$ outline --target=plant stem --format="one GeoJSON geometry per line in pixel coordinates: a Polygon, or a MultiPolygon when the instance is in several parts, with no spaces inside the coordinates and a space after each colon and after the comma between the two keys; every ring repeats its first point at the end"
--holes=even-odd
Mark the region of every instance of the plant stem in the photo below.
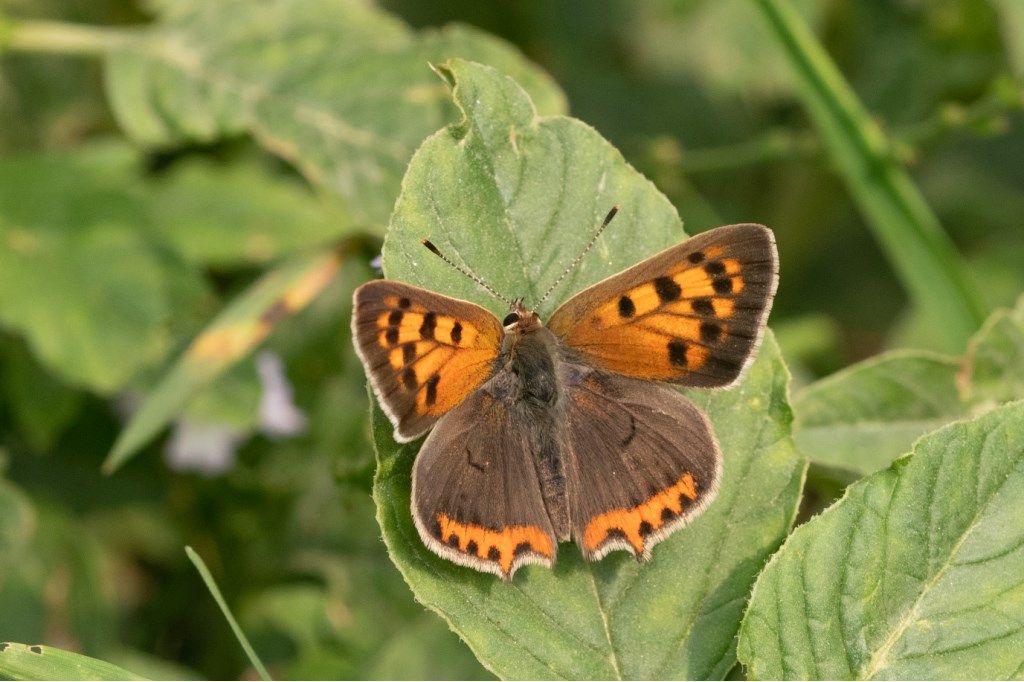
{"type": "Polygon", "coordinates": [[[814,133],[788,130],[779,128],[744,141],[720,146],[682,150],[682,163],[684,171],[688,173],[711,172],[729,170],[738,167],[772,162],[792,158],[810,158],[821,155],[821,147],[814,133]]]}
{"type": "Polygon", "coordinates": [[[958,253],[931,210],[897,159],[890,142],[872,119],[821,45],[787,0],[753,0],[768,21],[794,72],[798,92],[819,132],[822,142],[890,262],[918,310],[925,316],[939,349],[958,352],[964,348],[968,338],[980,325],[984,315],[980,299],[967,277],[958,253]]]}
{"type": "Polygon", "coordinates": [[[101,56],[124,45],[130,38],[129,30],[109,27],[79,25],[62,22],[29,20],[21,21],[6,19],[0,16],[0,52],[9,51],[53,53],[87,56],[101,56]]]}
{"type": "Polygon", "coordinates": [[[986,127],[1000,132],[1005,125],[1004,117],[1011,112],[1024,110],[1024,85],[1009,79],[997,79],[986,94],[969,104],[947,103],[929,118],[901,130],[894,137],[900,143],[912,148],[928,143],[950,131],[981,127],[986,127]]]}
{"type": "MultiPolygon", "coordinates": [[[[893,146],[901,150],[901,156],[916,157],[917,148],[928,144],[950,132],[980,127],[990,128],[980,134],[1002,131],[1000,126],[1004,116],[1014,111],[1024,110],[1024,86],[1012,81],[996,81],[988,93],[974,101],[966,104],[952,102],[944,104],[933,114],[924,120],[894,129],[891,135],[893,146]]],[[[810,131],[777,128],[744,141],[718,146],[678,149],[683,170],[688,174],[729,171],[742,167],[793,159],[818,160],[826,153],[817,134],[810,131]]]]}

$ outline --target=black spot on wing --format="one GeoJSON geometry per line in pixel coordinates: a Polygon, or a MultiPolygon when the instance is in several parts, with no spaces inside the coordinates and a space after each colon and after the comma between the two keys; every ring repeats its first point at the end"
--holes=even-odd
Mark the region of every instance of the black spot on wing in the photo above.
{"type": "Polygon", "coordinates": [[[723,331],[720,325],[713,322],[706,321],[701,323],[700,328],[700,333],[701,341],[705,343],[717,343],[721,336],[723,331]]]}
{"type": "Polygon", "coordinates": [[[712,277],[720,275],[725,273],[726,269],[723,263],[718,261],[714,261],[709,263],[704,266],[705,272],[712,277]]]}
{"type": "Polygon", "coordinates": [[[439,375],[435,373],[436,374],[431,375],[426,382],[426,403],[429,407],[436,403],[437,391],[437,385],[439,381],[439,375]]]}
{"type": "Polygon", "coordinates": [[[686,354],[687,346],[686,342],[680,339],[672,339],[667,345],[670,362],[674,365],[684,368],[687,364],[686,354]]]}
{"type": "Polygon", "coordinates": [[[714,307],[711,301],[707,298],[697,298],[692,301],[691,306],[694,311],[695,312],[701,315],[715,315],[714,307]]]}
{"type": "Polygon", "coordinates": [[[434,335],[436,327],[436,323],[437,317],[435,312],[428,312],[423,316],[423,320],[419,332],[422,339],[434,339],[434,335]]]}
{"type": "Polygon", "coordinates": [[[635,313],[635,305],[631,298],[627,295],[624,295],[620,297],[618,304],[618,311],[621,318],[631,318],[635,313]]]}
{"type": "Polygon", "coordinates": [[[720,355],[712,355],[708,360],[703,369],[708,372],[721,376],[736,376],[740,371],[744,357],[735,358],[729,357],[723,357],[720,355]]]}
{"type": "Polygon", "coordinates": [[[605,538],[603,542],[606,542],[613,539],[617,539],[628,540],[627,536],[624,530],[620,528],[616,527],[612,527],[607,529],[605,538]]]}
{"type": "Polygon", "coordinates": [[[662,304],[678,300],[681,295],[681,287],[671,277],[658,277],[653,282],[657,294],[662,304]]]}
{"type": "Polygon", "coordinates": [[[403,345],[403,360],[405,364],[409,364],[415,359],[416,349],[416,342],[409,342],[403,345]]]}

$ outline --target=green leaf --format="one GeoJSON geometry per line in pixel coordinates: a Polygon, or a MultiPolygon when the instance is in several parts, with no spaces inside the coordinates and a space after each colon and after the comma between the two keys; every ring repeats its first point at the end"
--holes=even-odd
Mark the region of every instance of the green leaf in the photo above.
{"type": "Polygon", "coordinates": [[[861,473],[870,473],[889,464],[895,457],[909,450],[914,440],[925,433],[980,408],[1024,398],[1024,296],[1015,310],[998,309],[969,341],[967,354],[961,359],[920,351],[895,351],[876,356],[816,382],[799,392],[794,399],[794,437],[798,446],[813,462],[861,473]]]}
{"type": "Polygon", "coordinates": [[[137,680],[144,679],[124,669],[110,663],[75,653],[43,645],[31,645],[9,642],[0,642],[0,678],[15,680],[137,680]]]}
{"type": "Polygon", "coordinates": [[[140,651],[128,649],[120,649],[104,654],[112,663],[128,670],[134,671],[138,675],[150,680],[199,680],[204,679],[198,672],[177,662],[168,660],[140,651]]]}
{"type": "Polygon", "coordinates": [[[1016,76],[1024,78],[1024,5],[1014,0],[991,0],[991,3],[999,14],[1001,30],[1010,67],[1016,76]]]}
{"type": "Polygon", "coordinates": [[[2,586],[7,574],[17,563],[32,537],[36,527],[35,511],[28,497],[16,487],[0,478],[0,586],[2,586]]]}
{"type": "Polygon", "coordinates": [[[61,382],[43,369],[20,340],[12,338],[0,338],[0,386],[9,405],[12,419],[31,447],[40,452],[50,449],[78,412],[82,404],[84,395],[61,382]]]}
{"type": "Polygon", "coordinates": [[[968,676],[979,679],[1019,678],[1024,670],[1024,550],[1024,402],[1015,402],[970,421],[949,425],[920,440],[909,456],[851,486],[841,500],[819,516],[796,530],[758,578],[740,634],[739,655],[751,679],[954,679],[968,676]]]}
{"type": "MultiPolygon", "coordinates": [[[[419,600],[442,615],[492,673],[511,678],[579,678],[722,677],[734,666],[734,638],[748,591],[758,568],[784,537],[794,515],[805,468],[789,437],[788,377],[770,333],[745,381],[731,390],[690,394],[711,416],[725,455],[725,471],[718,499],[699,520],[657,547],[645,565],[619,552],[595,564],[585,564],[575,546],[562,546],[556,568],[525,567],[510,585],[442,559],[427,550],[416,532],[410,513],[410,474],[418,443],[399,445],[392,441],[390,424],[378,408],[374,413],[374,437],[379,460],[373,493],[389,553],[419,600]]],[[[385,245],[384,266],[390,276],[481,303],[500,313],[503,307],[424,250],[418,238],[429,235],[450,257],[472,268],[509,297],[525,293],[529,305],[578,253],[609,206],[619,202],[623,209],[582,264],[555,293],[544,314],[571,293],[682,238],[677,217],[668,202],[591,128],[566,117],[537,118],[528,97],[512,80],[485,66],[454,59],[442,72],[454,86],[454,98],[465,119],[429,138],[411,162],[385,245]]]]}
{"type": "Polygon", "coordinates": [[[982,322],[984,311],[979,296],[967,277],[965,268],[953,244],[906,171],[897,160],[884,133],[866,110],[829,56],[788,0],[757,0],[753,3],[765,15],[794,74],[797,88],[830,156],[842,175],[849,190],[913,301],[934,331],[933,339],[938,349],[948,352],[960,352],[969,337],[982,322]]]}
{"type": "Polygon", "coordinates": [[[199,265],[225,268],[267,263],[299,250],[326,243],[344,236],[353,230],[350,218],[330,202],[314,195],[301,179],[286,177],[265,163],[244,159],[226,164],[203,160],[182,160],[152,183],[152,213],[156,219],[155,227],[162,239],[186,260],[199,265]]]}
{"type": "Polygon", "coordinates": [[[450,112],[444,91],[426,66],[456,55],[487,61],[523,80],[546,112],[563,112],[565,98],[550,79],[509,46],[477,30],[458,26],[415,33],[398,19],[357,0],[274,0],[254,5],[246,0],[212,2],[183,2],[165,7],[158,23],[112,53],[107,63],[107,89],[112,108],[128,134],[147,144],[166,145],[192,140],[207,141],[244,132],[251,133],[265,147],[293,163],[311,180],[348,199],[352,218],[371,227],[384,225],[398,193],[400,177],[416,145],[448,120],[450,112]]]}
{"type": "MultiPolygon", "coordinates": [[[[96,143],[71,153],[23,154],[0,161],[0,200],[0,324],[24,336],[39,364],[70,382],[104,393],[118,390],[163,360],[182,332],[194,333],[211,302],[199,268],[261,264],[334,241],[353,231],[352,223],[332,202],[316,197],[300,179],[284,176],[247,157],[227,166],[189,159],[158,176],[145,181],[139,152],[121,142],[96,143]]],[[[50,404],[51,413],[25,427],[37,443],[71,407],[50,404]]],[[[13,363],[8,372],[8,393],[16,392],[27,377],[24,363],[13,363]]],[[[20,391],[23,404],[32,399],[20,391]]]]}
{"type": "Polygon", "coordinates": [[[795,416],[794,435],[798,448],[814,462],[867,474],[887,465],[897,456],[907,451],[916,438],[963,415],[966,409],[957,395],[956,376],[960,366],[957,359],[926,352],[894,351],[869,359],[812,384],[795,396],[793,406],[795,416]]]}
{"type": "Polygon", "coordinates": [[[369,675],[369,679],[388,680],[417,679],[424,680],[435,679],[476,680],[489,679],[487,673],[472,656],[458,638],[432,615],[424,613],[422,616],[404,624],[373,657],[369,675]]]}
{"type": "Polygon", "coordinates": [[[266,273],[232,302],[199,334],[149,395],[119,436],[103,465],[105,473],[111,473],[131,457],[173,419],[199,391],[265,340],[278,324],[309,304],[337,274],[341,266],[341,254],[332,250],[297,255],[266,273]]]}
{"type": "Polygon", "coordinates": [[[965,399],[973,402],[986,401],[1003,402],[1024,397],[1024,296],[1020,296],[1015,309],[1000,309],[993,314],[970,342],[961,378],[965,399]]]}
{"type": "Polygon", "coordinates": [[[186,303],[177,296],[175,279],[182,276],[150,242],[140,227],[150,224],[132,176],[136,156],[125,147],[104,144],[78,154],[20,155],[0,161],[0,248],[0,323],[24,335],[36,358],[68,380],[100,392],[110,392],[124,385],[137,371],[159,360],[171,345],[169,318],[175,303],[186,303]]]}

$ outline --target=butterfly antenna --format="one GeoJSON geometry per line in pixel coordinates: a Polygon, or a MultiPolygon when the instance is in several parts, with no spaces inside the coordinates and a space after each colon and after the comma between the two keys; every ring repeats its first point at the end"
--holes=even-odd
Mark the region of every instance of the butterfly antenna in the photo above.
{"type": "Polygon", "coordinates": [[[569,265],[553,283],[536,304],[537,309],[550,296],[558,285],[573,271],[592,248],[605,229],[615,216],[619,210],[619,206],[615,205],[608,213],[600,225],[595,231],[590,240],[581,252],[569,265]]]}
{"type": "Polygon", "coordinates": [[[497,292],[477,275],[469,269],[457,264],[444,255],[429,239],[422,239],[421,242],[427,249],[440,258],[447,264],[482,287],[498,299],[503,301],[511,306],[512,301],[497,292]]]}

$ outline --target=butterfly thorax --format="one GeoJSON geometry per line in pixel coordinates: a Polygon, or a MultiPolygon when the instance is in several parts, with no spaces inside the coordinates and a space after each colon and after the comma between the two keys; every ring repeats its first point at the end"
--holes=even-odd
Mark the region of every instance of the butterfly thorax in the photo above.
{"type": "Polygon", "coordinates": [[[517,299],[503,322],[504,334],[493,377],[488,383],[490,390],[495,397],[527,411],[542,410],[548,412],[557,401],[557,376],[556,359],[558,342],[555,336],[541,324],[537,313],[527,310],[517,299]]]}

